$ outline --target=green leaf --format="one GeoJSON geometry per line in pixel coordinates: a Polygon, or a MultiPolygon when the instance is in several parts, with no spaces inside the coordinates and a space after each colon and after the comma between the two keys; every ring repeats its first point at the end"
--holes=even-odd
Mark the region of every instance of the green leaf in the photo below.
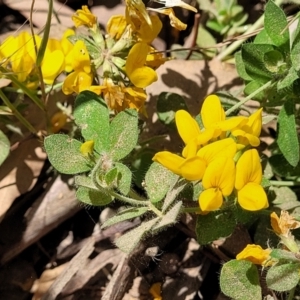
{"type": "Polygon", "coordinates": [[[282,79],[278,81],[277,86],[278,91],[285,89],[285,93],[287,88],[291,87],[294,82],[294,81],[298,79],[298,75],[296,71],[293,67],[291,67],[288,72],[286,76],[282,79]]]}
{"type": "Polygon", "coordinates": [[[282,153],[286,159],[293,167],[297,166],[299,159],[299,145],[294,112],[294,104],[293,99],[289,98],[281,109],[278,118],[278,122],[279,126],[277,142],[280,149],[282,153]]]}
{"type": "Polygon", "coordinates": [[[282,49],[287,53],[289,52],[289,31],[287,27],[288,23],[285,15],[283,11],[272,1],[268,1],[265,8],[265,15],[264,26],[267,33],[271,39],[274,44],[282,49]]]}
{"type": "Polygon", "coordinates": [[[270,256],[271,258],[276,260],[288,262],[293,263],[300,263],[300,262],[299,258],[296,257],[296,253],[291,252],[286,250],[278,249],[273,249],[270,254],[270,256]]]}
{"type": "Polygon", "coordinates": [[[4,133],[0,130],[0,165],[2,165],[2,164],[8,156],[10,152],[10,143],[8,139],[4,133]]]}
{"type": "Polygon", "coordinates": [[[172,225],[176,223],[178,219],[181,207],[182,207],[182,201],[178,201],[164,216],[162,216],[160,221],[152,228],[152,231],[156,232],[164,229],[167,227],[172,225]]]}
{"type": "MultiPolygon", "coordinates": [[[[253,80],[246,85],[244,89],[244,93],[247,95],[249,95],[251,94],[261,87],[263,85],[260,82],[253,80]]],[[[265,98],[264,91],[261,91],[252,98],[259,101],[263,101],[265,98]]]]}
{"type": "Polygon", "coordinates": [[[157,102],[157,113],[160,120],[162,122],[165,124],[169,124],[173,123],[175,119],[175,112],[182,109],[188,111],[185,101],[180,95],[174,93],[170,93],[164,92],[159,95],[157,102]]]}
{"type": "Polygon", "coordinates": [[[102,224],[101,229],[111,226],[115,224],[123,221],[132,219],[140,216],[144,214],[148,211],[148,207],[133,207],[135,208],[131,208],[123,210],[122,211],[117,213],[118,214],[110,218],[102,224]]]}
{"type": "Polygon", "coordinates": [[[300,165],[299,163],[296,167],[292,167],[287,161],[284,157],[283,155],[279,154],[274,154],[276,155],[272,155],[269,159],[269,161],[272,167],[275,174],[284,177],[289,177],[300,176],[300,165]]]}
{"type": "Polygon", "coordinates": [[[107,185],[110,186],[116,178],[118,174],[118,170],[117,167],[115,167],[111,169],[105,174],[104,179],[107,185]]]}
{"type": "Polygon", "coordinates": [[[141,225],[134,229],[124,234],[119,238],[118,237],[115,241],[116,246],[125,253],[130,254],[138,244],[141,240],[152,228],[159,220],[159,218],[158,217],[153,219],[146,222],[143,222],[141,225]]]}
{"type": "Polygon", "coordinates": [[[136,145],[138,137],[139,130],[138,129],[138,118],[137,111],[132,109],[127,109],[127,110],[120,112],[113,120],[110,125],[110,154],[113,160],[119,160],[123,158],[129,154],[136,145]]]}
{"type": "Polygon", "coordinates": [[[80,127],[81,133],[85,140],[93,140],[95,143],[95,149],[99,154],[108,150],[109,142],[109,112],[105,102],[104,102],[102,98],[98,96],[94,93],[89,91],[83,91],[76,97],[75,102],[74,115],[76,124],[80,127]]]}
{"type": "Polygon", "coordinates": [[[233,231],[236,225],[236,221],[231,212],[225,212],[215,211],[210,213],[206,215],[198,215],[196,223],[196,232],[197,240],[200,245],[204,245],[209,243],[222,237],[226,237],[230,235],[233,231]]]}
{"type": "Polygon", "coordinates": [[[264,62],[267,69],[268,70],[272,73],[283,73],[282,70],[282,66],[285,66],[285,61],[282,54],[278,51],[277,50],[273,50],[266,53],[265,52],[264,58],[264,62]]]}
{"type": "Polygon", "coordinates": [[[154,203],[161,201],[163,199],[170,188],[176,181],[178,177],[178,176],[160,164],[156,162],[153,162],[145,176],[145,189],[151,202],[154,203]]]}
{"type": "Polygon", "coordinates": [[[243,61],[245,65],[245,69],[248,75],[254,80],[262,84],[268,82],[272,77],[272,73],[265,68],[264,61],[264,57],[267,52],[274,50],[274,48],[272,45],[262,44],[249,44],[251,43],[243,45],[241,50],[242,56],[243,61]]]}
{"type": "Polygon", "coordinates": [[[295,32],[294,40],[293,40],[291,52],[290,56],[292,64],[295,70],[299,72],[300,70],[300,23],[298,19],[298,24],[296,29],[295,32]]]}
{"type": "Polygon", "coordinates": [[[283,187],[270,187],[268,194],[269,192],[269,194],[273,192],[275,194],[275,198],[272,202],[273,206],[285,211],[293,209],[300,206],[300,201],[298,201],[297,194],[288,187],[283,187]]]}
{"type": "Polygon", "coordinates": [[[236,300],[258,300],[262,299],[261,293],[261,289],[259,281],[259,276],[257,268],[255,265],[248,261],[242,260],[231,260],[223,265],[220,276],[220,283],[221,291],[227,296],[236,300]]]}
{"type": "Polygon", "coordinates": [[[80,201],[86,204],[94,206],[103,206],[109,204],[113,199],[110,195],[105,193],[98,190],[91,189],[83,186],[81,186],[77,189],[76,194],[76,198],[80,201]]]}
{"type": "Polygon", "coordinates": [[[117,187],[119,190],[123,195],[127,195],[129,193],[131,186],[132,177],[132,173],[128,167],[123,164],[119,163],[117,163],[115,164],[118,170],[117,187]]]}
{"type": "Polygon", "coordinates": [[[252,79],[247,73],[245,69],[245,67],[244,63],[242,59],[241,51],[237,51],[239,52],[236,52],[234,58],[235,56],[235,63],[238,74],[243,80],[248,81],[252,81],[252,79]]]}
{"type": "Polygon", "coordinates": [[[268,288],[272,289],[279,292],[288,291],[294,288],[299,282],[299,274],[300,264],[292,263],[288,263],[286,264],[276,265],[270,268],[267,273],[266,280],[266,281],[268,288]]]}
{"type": "Polygon", "coordinates": [[[70,138],[68,135],[58,134],[47,136],[44,141],[44,146],[48,156],[50,162],[60,173],[67,174],[76,174],[86,172],[92,169],[90,163],[89,165],[89,160],[80,153],[80,146],[83,144],[77,140],[70,138]]]}
{"type": "Polygon", "coordinates": [[[264,29],[260,31],[256,36],[254,40],[254,44],[268,44],[273,45],[273,43],[271,39],[267,33],[265,29],[264,29]]]}

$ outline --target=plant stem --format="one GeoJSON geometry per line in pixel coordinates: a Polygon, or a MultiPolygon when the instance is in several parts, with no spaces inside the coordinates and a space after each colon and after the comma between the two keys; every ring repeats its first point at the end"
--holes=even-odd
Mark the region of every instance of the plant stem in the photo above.
{"type": "Polygon", "coordinates": [[[6,96],[2,90],[1,88],[0,90],[0,97],[3,101],[8,108],[9,106],[9,108],[17,118],[31,133],[36,134],[37,132],[35,128],[27,121],[15,107],[6,96]]]}
{"type": "MultiPolygon", "coordinates": [[[[222,60],[239,48],[246,39],[243,39],[236,41],[222,51],[217,57],[217,59],[222,60]]],[[[243,34],[245,35],[249,34],[256,30],[263,25],[264,21],[264,15],[262,15],[253,25],[248,28],[248,30],[243,34]]],[[[279,6],[280,5],[283,3],[283,0],[275,0],[275,4],[279,6]]]]}
{"type": "Polygon", "coordinates": [[[289,293],[288,298],[287,300],[293,300],[294,298],[295,291],[297,286],[295,286],[295,287],[291,289],[289,293]]]}
{"type": "Polygon", "coordinates": [[[271,180],[270,182],[272,186],[299,186],[300,184],[300,182],[294,181],[281,181],[271,180]]]}
{"type": "Polygon", "coordinates": [[[158,217],[162,217],[163,215],[163,213],[159,210],[149,201],[148,204],[149,210],[153,211],[158,217]]]}
{"type": "Polygon", "coordinates": [[[248,101],[254,97],[256,95],[262,91],[266,89],[270,86],[271,86],[273,82],[272,81],[268,81],[268,82],[249,95],[245,98],[231,107],[231,108],[226,111],[226,116],[230,115],[231,113],[243,105],[248,101]]]}
{"type": "MultiPolygon", "coordinates": [[[[151,203],[147,201],[137,200],[121,195],[117,193],[112,190],[107,190],[102,187],[101,187],[104,191],[112,196],[121,201],[134,206],[148,206],[149,208],[149,203],[151,203]]],[[[97,187],[99,186],[98,184],[97,187]]]]}
{"type": "Polygon", "coordinates": [[[181,212],[184,213],[200,213],[201,211],[199,207],[183,207],[182,209],[181,207],[181,212]]]}

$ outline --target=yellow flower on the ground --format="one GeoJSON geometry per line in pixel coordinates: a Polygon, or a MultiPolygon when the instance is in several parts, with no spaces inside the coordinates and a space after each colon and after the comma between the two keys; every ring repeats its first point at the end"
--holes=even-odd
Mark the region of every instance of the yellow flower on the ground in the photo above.
{"type": "Polygon", "coordinates": [[[237,195],[238,201],[241,207],[247,210],[252,211],[260,210],[269,207],[267,196],[261,184],[262,176],[262,169],[258,153],[256,149],[251,149],[246,151],[245,151],[239,159],[236,165],[236,174],[235,187],[237,191],[237,195]]]}
{"type": "Polygon", "coordinates": [[[290,235],[290,230],[300,228],[300,222],[298,221],[286,211],[281,211],[281,214],[279,218],[275,212],[271,213],[271,225],[274,231],[277,235],[281,235],[287,237],[291,236],[290,235]]]}
{"type": "Polygon", "coordinates": [[[97,25],[97,17],[91,13],[87,6],[82,6],[82,9],[77,10],[73,16],[72,17],[72,21],[73,21],[76,28],[80,26],[86,26],[90,28],[92,28],[97,25]]]}
{"type": "Polygon", "coordinates": [[[221,157],[216,158],[210,163],[208,165],[206,169],[202,180],[202,184],[205,190],[200,194],[199,201],[199,205],[202,211],[212,211],[218,209],[222,206],[223,202],[223,196],[229,196],[232,192],[234,187],[235,175],[235,165],[233,159],[226,157],[221,156],[221,157]]]}
{"type": "Polygon", "coordinates": [[[261,246],[253,244],[248,244],[236,257],[237,260],[246,260],[252,262],[252,263],[264,266],[264,265],[268,265],[268,261],[270,258],[271,249],[263,249],[261,246]]]}
{"type": "Polygon", "coordinates": [[[134,85],[139,88],[144,88],[148,86],[157,80],[157,74],[152,68],[145,66],[147,56],[149,52],[149,46],[145,43],[138,43],[133,46],[129,52],[126,62],[125,68],[127,76],[134,85]]]}

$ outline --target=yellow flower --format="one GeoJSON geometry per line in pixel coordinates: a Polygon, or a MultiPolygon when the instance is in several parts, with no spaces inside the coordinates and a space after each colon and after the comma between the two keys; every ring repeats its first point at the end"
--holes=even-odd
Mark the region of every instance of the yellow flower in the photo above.
{"type": "MultiPolygon", "coordinates": [[[[2,44],[0,48],[1,57],[6,59],[6,63],[4,65],[8,66],[9,65],[11,69],[15,74],[20,82],[25,82],[30,74],[35,71],[35,66],[36,54],[32,36],[26,32],[22,32],[16,37],[8,37],[2,44]]],[[[35,36],[36,42],[38,47],[39,47],[41,40],[39,36],[35,36]]]]}
{"type": "Polygon", "coordinates": [[[221,156],[221,157],[216,158],[208,165],[206,169],[202,180],[202,184],[205,190],[200,194],[199,201],[199,205],[202,211],[212,211],[218,209],[222,206],[223,202],[223,196],[229,196],[232,192],[234,187],[235,173],[235,165],[233,159],[226,157],[221,156]]]}
{"type": "Polygon", "coordinates": [[[55,133],[59,132],[63,127],[66,123],[67,120],[67,116],[64,112],[60,111],[56,113],[52,116],[52,117],[50,121],[52,126],[52,132],[55,133]]]}
{"type": "Polygon", "coordinates": [[[65,59],[60,42],[61,41],[59,41],[55,39],[49,39],[47,45],[41,67],[44,81],[47,84],[52,85],[57,76],[64,70],[65,66],[65,59]]]}
{"type": "Polygon", "coordinates": [[[80,26],[86,26],[90,28],[92,28],[97,25],[97,19],[90,11],[87,6],[82,6],[82,9],[77,10],[73,16],[72,15],[72,19],[76,28],[80,26]]]}
{"type": "Polygon", "coordinates": [[[67,63],[71,63],[68,67],[68,69],[79,71],[83,71],[87,73],[91,73],[91,63],[88,51],[85,44],[82,40],[78,40],[74,45],[74,46],[67,56],[66,59],[67,63]]]}
{"type": "Polygon", "coordinates": [[[150,26],[152,25],[150,17],[142,0],[126,0],[126,11],[125,11],[127,23],[131,25],[135,29],[140,28],[141,24],[144,22],[148,23],[150,26]]]}
{"type": "Polygon", "coordinates": [[[262,107],[249,117],[246,123],[243,123],[238,126],[237,129],[232,130],[232,135],[236,137],[237,137],[237,143],[242,144],[240,145],[246,146],[250,144],[251,146],[255,147],[259,146],[260,142],[259,136],[260,136],[262,125],[262,107]]]}
{"type": "Polygon", "coordinates": [[[237,195],[238,201],[241,207],[247,210],[254,211],[266,208],[269,206],[267,197],[265,192],[261,185],[262,175],[262,169],[258,153],[256,149],[251,149],[246,151],[245,151],[239,159],[236,165],[236,174],[235,187],[237,191],[237,195]]]}
{"type": "Polygon", "coordinates": [[[162,28],[162,23],[157,15],[152,15],[151,17],[150,15],[151,25],[150,25],[146,22],[142,22],[138,29],[137,27],[135,30],[137,34],[141,41],[146,43],[149,44],[157,37],[160,32],[162,28]]]}
{"type": "Polygon", "coordinates": [[[122,15],[115,15],[111,17],[107,23],[106,29],[109,35],[113,38],[117,40],[119,40],[123,34],[125,30],[127,25],[126,18],[122,15]]]}
{"type": "Polygon", "coordinates": [[[281,211],[280,219],[275,212],[271,213],[270,218],[271,216],[271,225],[274,231],[277,235],[281,235],[287,237],[288,237],[292,234],[290,234],[290,230],[295,229],[300,227],[300,222],[296,221],[294,217],[290,215],[287,211],[281,211]]]}
{"type": "Polygon", "coordinates": [[[261,246],[253,244],[248,244],[236,257],[237,260],[246,260],[251,262],[255,264],[262,265],[262,266],[269,265],[268,262],[270,258],[271,249],[263,249],[261,246]]]}
{"type": "Polygon", "coordinates": [[[93,78],[92,74],[89,74],[83,71],[74,71],[68,75],[64,81],[62,88],[63,93],[67,95],[74,93],[79,94],[81,91],[86,90],[91,90],[91,86],[92,84],[93,78]]]}
{"type": "Polygon", "coordinates": [[[87,157],[93,153],[94,149],[94,141],[92,140],[91,140],[84,142],[80,147],[80,151],[82,155],[87,157]]]}
{"type": "Polygon", "coordinates": [[[149,46],[145,43],[138,43],[133,46],[129,52],[126,62],[125,68],[127,76],[134,85],[139,88],[144,88],[148,86],[157,80],[157,74],[152,68],[145,66],[147,55],[149,51],[149,46]]]}
{"type": "Polygon", "coordinates": [[[146,93],[143,89],[135,87],[125,87],[122,82],[115,84],[111,78],[104,78],[103,85],[99,86],[93,86],[94,92],[98,94],[103,93],[104,99],[109,107],[113,110],[117,112],[123,111],[127,108],[132,108],[144,112],[144,103],[146,99],[146,93]]]}

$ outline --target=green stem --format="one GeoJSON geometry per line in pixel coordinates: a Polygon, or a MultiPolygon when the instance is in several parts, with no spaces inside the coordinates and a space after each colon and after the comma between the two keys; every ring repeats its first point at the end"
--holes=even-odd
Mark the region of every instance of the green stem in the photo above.
{"type": "Polygon", "coordinates": [[[299,186],[300,184],[300,182],[292,181],[281,181],[271,180],[270,182],[272,186],[299,186]]]}
{"type": "Polygon", "coordinates": [[[159,210],[149,201],[148,204],[149,210],[153,211],[158,217],[162,217],[163,215],[163,213],[159,210]]]}
{"type": "Polygon", "coordinates": [[[199,207],[186,207],[185,209],[185,207],[181,209],[181,212],[184,213],[200,213],[201,211],[199,207]]]}
{"type": "Polygon", "coordinates": [[[293,300],[294,298],[294,296],[296,289],[297,286],[295,286],[295,287],[291,289],[289,293],[288,298],[287,300],[293,300]]]}
{"type": "Polygon", "coordinates": [[[256,95],[262,91],[266,89],[270,86],[271,86],[273,82],[271,81],[270,81],[265,84],[252,93],[242,100],[234,105],[229,109],[226,112],[226,116],[230,115],[232,112],[236,110],[243,105],[248,101],[254,97],[256,95]]]}
{"type": "Polygon", "coordinates": [[[8,108],[13,112],[13,113],[19,120],[31,133],[36,134],[37,132],[35,128],[25,119],[15,107],[6,96],[3,92],[1,88],[0,91],[0,97],[8,108]]]}
{"type": "MultiPolygon", "coordinates": [[[[222,51],[217,57],[217,59],[222,60],[239,48],[246,39],[247,38],[240,40],[236,41],[222,51]]],[[[249,34],[253,32],[259,28],[264,24],[264,15],[262,15],[253,25],[248,28],[248,30],[243,34],[245,35],[249,34]]],[[[279,6],[280,5],[283,3],[283,0],[276,0],[275,3],[275,4],[279,6]]]]}

